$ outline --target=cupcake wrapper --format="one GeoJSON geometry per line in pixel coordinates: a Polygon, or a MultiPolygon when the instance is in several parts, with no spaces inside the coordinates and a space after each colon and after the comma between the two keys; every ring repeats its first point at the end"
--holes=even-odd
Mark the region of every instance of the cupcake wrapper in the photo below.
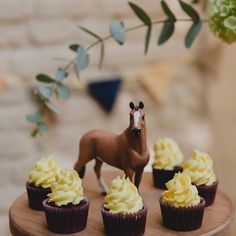
{"type": "Polygon", "coordinates": [[[176,166],[173,170],[157,169],[153,168],[153,180],[155,188],[166,189],[165,183],[174,178],[175,173],[181,172],[183,171],[182,167],[178,166],[176,166]]]}
{"type": "Polygon", "coordinates": [[[205,199],[206,203],[205,207],[212,205],[214,202],[217,190],[218,184],[219,182],[217,181],[215,182],[211,185],[201,185],[197,186],[196,184],[197,190],[198,188],[199,195],[205,199]]]}
{"type": "Polygon", "coordinates": [[[201,227],[202,223],[203,215],[204,214],[205,200],[201,197],[201,202],[197,205],[196,206],[184,207],[176,207],[170,204],[166,203],[162,201],[162,198],[160,198],[160,204],[163,221],[163,225],[168,228],[173,230],[180,231],[190,231],[195,230],[201,227]]]}
{"type": "Polygon", "coordinates": [[[109,236],[141,236],[144,234],[145,230],[146,223],[147,213],[148,208],[146,204],[144,204],[144,208],[139,211],[135,213],[126,214],[116,213],[111,213],[107,210],[104,207],[104,203],[101,208],[101,210],[105,231],[106,235],[109,236]]]}
{"type": "Polygon", "coordinates": [[[81,231],[85,229],[87,224],[88,213],[89,209],[89,201],[86,197],[80,204],[76,205],[72,205],[68,206],[58,207],[49,203],[48,204],[48,199],[44,200],[43,202],[43,206],[49,230],[56,233],[65,234],[73,233],[81,231]]]}
{"type": "Polygon", "coordinates": [[[49,198],[47,196],[47,194],[51,193],[51,189],[49,188],[36,187],[31,185],[27,182],[26,184],[26,188],[28,197],[28,200],[30,208],[35,210],[42,211],[43,209],[42,203],[45,199],[49,198]]]}

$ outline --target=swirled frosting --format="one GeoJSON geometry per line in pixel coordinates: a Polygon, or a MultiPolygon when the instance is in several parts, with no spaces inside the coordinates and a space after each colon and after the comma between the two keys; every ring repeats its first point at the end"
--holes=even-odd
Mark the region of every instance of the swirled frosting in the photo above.
{"type": "Polygon", "coordinates": [[[216,178],[213,169],[213,162],[210,156],[206,153],[195,150],[194,150],[190,159],[186,161],[182,164],[182,167],[185,173],[187,173],[191,178],[192,183],[196,185],[201,185],[206,184],[204,185],[209,185],[213,184],[216,180],[216,178]]]}
{"type": "Polygon", "coordinates": [[[160,169],[172,170],[177,166],[181,164],[183,160],[183,155],[179,148],[178,144],[173,140],[169,138],[159,138],[154,144],[154,149],[155,155],[154,157],[153,168],[160,169]]]}
{"type": "Polygon", "coordinates": [[[199,198],[197,187],[191,184],[191,179],[187,174],[183,173],[176,173],[173,179],[166,183],[167,190],[162,193],[162,199],[163,201],[168,203],[177,207],[183,207],[194,206],[200,203],[200,196],[199,198]]]}
{"type": "Polygon", "coordinates": [[[52,191],[53,192],[47,195],[49,198],[49,202],[53,202],[55,205],[59,206],[66,205],[70,203],[74,205],[78,204],[84,199],[84,195],[82,186],[82,182],[78,174],[75,170],[70,170],[70,171],[63,169],[56,175],[56,182],[52,184],[51,189],[52,191]]]}
{"type": "Polygon", "coordinates": [[[137,212],[143,208],[143,202],[141,197],[139,194],[137,189],[129,179],[129,178],[126,179],[124,175],[121,179],[119,175],[117,178],[112,181],[110,189],[109,189],[105,198],[105,202],[104,207],[113,213],[121,213],[125,214],[129,213],[133,213],[137,212]]]}
{"type": "Polygon", "coordinates": [[[60,167],[58,163],[54,160],[53,156],[48,156],[50,157],[44,157],[37,161],[34,167],[34,170],[30,172],[28,182],[35,185],[37,187],[41,187],[46,188],[51,187],[52,183],[55,182],[55,176],[60,169],[60,167]]]}

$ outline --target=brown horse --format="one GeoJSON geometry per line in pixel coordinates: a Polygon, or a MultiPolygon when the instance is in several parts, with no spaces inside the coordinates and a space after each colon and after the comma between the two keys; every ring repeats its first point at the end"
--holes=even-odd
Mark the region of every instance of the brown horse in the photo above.
{"type": "Polygon", "coordinates": [[[146,140],[146,134],[145,115],[143,111],[144,105],[141,101],[137,107],[132,102],[129,104],[131,109],[130,116],[130,125],[122,134],[118,135],[102,130],[95,129],[88,132],[81,138],[80,143],[79,160],[75,163],[74,168],[79,174],[82,179],[85,173],[85,165],[94,158],[95,160],[95,164],[94,169],[100,186],[103,193],[107,192],[107,187],[101,175],[101,167],[104,162],[110,165],[118,168],[124,171],[126,176],[130,178],[131,182],[135,173],[135,185],[138,189],[141,180],[144,167],[147,165],[150,156],[146,140]]]}

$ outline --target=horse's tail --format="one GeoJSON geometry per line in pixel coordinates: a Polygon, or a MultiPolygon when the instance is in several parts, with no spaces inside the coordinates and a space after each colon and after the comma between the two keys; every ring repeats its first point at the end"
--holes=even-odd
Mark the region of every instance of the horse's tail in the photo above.
{"type": "Polygon", "coordinates": [[[78,173],[81,179],[82,178],[83,178],[85,174],[86,170],[86,165],[84,165],[78,172],[78,173]]]}

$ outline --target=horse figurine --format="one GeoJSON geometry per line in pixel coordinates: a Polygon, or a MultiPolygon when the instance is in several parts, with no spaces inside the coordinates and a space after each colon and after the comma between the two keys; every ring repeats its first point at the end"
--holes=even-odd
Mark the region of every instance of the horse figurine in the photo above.
{"type": "Polygon", "coordinates": [[[95,159],[95,163],[94,170],[103,194],[107,192],[107,187],[101,175],[101,167],[104,162],[110,165],[118,168],[124,171],[125,175],[132,181],[135,173],[134,184],[138,188],[142,177],[143,171],[149,160],[150,154],[147,146],[146,135],[145,115],[143,111],[144,106],[143,102],[139,102],[139,106],[135,106],[132,101],[129,105],[131,109],[130,114],[130,123],[128,128],[122,133],[118,135],[99,129],[92,130],[83,135],[80,141],[79,157],[77,162],[75,163],[74,168],[79,174],[82,179],[84,177],[86,164],[93,159],[95,159]]]}

